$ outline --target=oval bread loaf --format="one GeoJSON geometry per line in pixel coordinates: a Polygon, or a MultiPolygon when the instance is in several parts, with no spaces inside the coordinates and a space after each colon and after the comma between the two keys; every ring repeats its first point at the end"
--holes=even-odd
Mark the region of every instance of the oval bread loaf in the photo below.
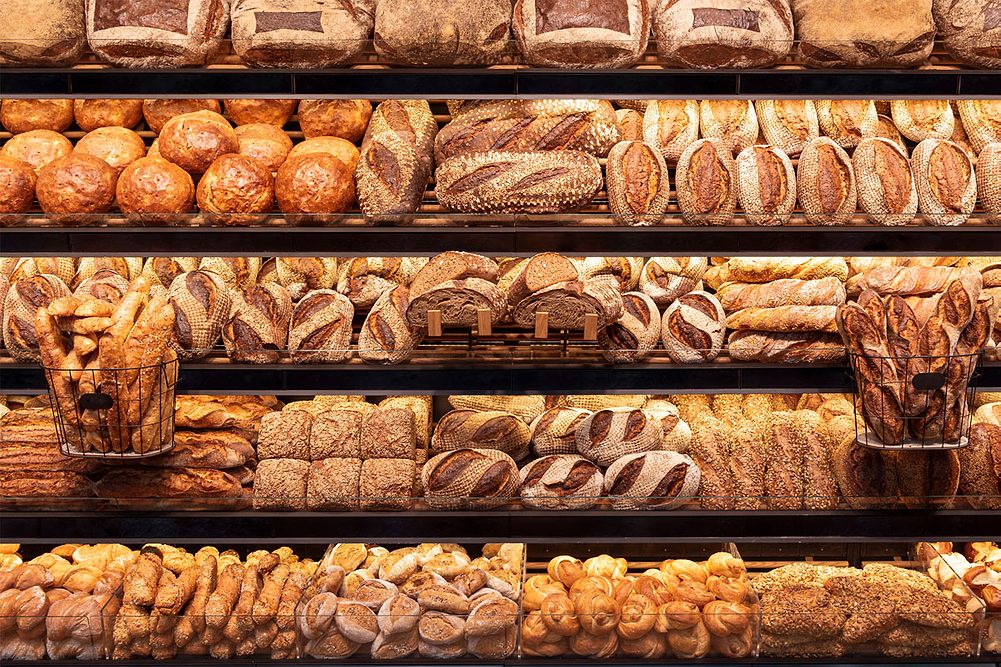
{"type": "Polygon", "coordinates": [[[954,58],[981,69],[1001,69],[1001,22],[997,14],[997,6],[990,0],[933,0],[932,9],[939,36],[945,48],[954,58]]]}
{"type": "Polygon", "coordinates": [[[912,156],[912,167],[914,174],[920,210],[932,224],[953,226],[963,224],[975,208],[977,197],[977,180],[971,158],[959,145],[947,140],[931,138],[921,141],[914,149],[912,156]]]}
{"type": "Polygon", "coordinates": [[[666,451],[652,451],[624,456],[612,463],[607,470],[604,481],[605,493],[610,497],[612,507],[616,509],[672,509],[692,500],[698,494],[701,477],[699,468],[693,460],[684,454],[666,451]]]}
{"type": "Polygon", "coordinates": [[[604,468],[610,465],[621,456],[658,449],[661,445],[663,432],[660,422],[640,409],[626,408],[610,408],[597,411],[579,423],[576,433],[577,453],[604,468]]]}
{"type": "Polygon", "coordinates": [[[655,225],[667,209],[670,195],[670,189],[667,165],[661,153],[650,145],[639,141],[624,141],[615,145],[609,153],[606,165],[606,178],[610,210],[627,225],[655,225]]]}
{"type": "Polygon", "coordinates": [[[736,166],[729,150],[721,141],[714,139],[701,139],[691,144],[680,156],[676,176],[678,204],[685,221],[692,225],[725,225],[731,221],[735,212],[737,195],[737,179],[736,166]]]}
{"type": "Polygon", "coordinates": [[[421,480],[429,508],[440,509],[486,508],[501,506],[517,495],[520,480],[515,462],[506,454],[498,450],[464,448],[436,455],[427,461],[422,469],[421,480]]]}
{"type": "Polygon", "coordinates": [[[652,257],[647,260],[640,275],[639,288],[646,294],[660,307],[665,307],[681,296],[695,289],[708,267],[708,263],[705,257],[652,257]]]}
{"type": "Polygon", "coordinates": [[[493,282],[497,281],[498,265],[494,260],[488,257],[459,251],[447,251],[432,258],[422,266],[410,282],[411,297],[415,297],[432,288],[447,281],[471,278],[477,278],[493,282]]]}
{"type": "Polygon", "coordinates": [[[547,397],[526,395],[453,395],[448,397],[449,404],[456,409],[479,411],[499,411],[512,414],[519,418],[526,423],[530,423],[547,409],[547,397]]]}
{"type": "Polygon", "coordinates": [[[524,459],[528,454],[531,434],[528,424],[511,414],[497,411],[481,412],[470,410],[453,410],[442,417],[436,426],[431,438],[431,449],[437,452],[454,450],[468,447],[499,450],[504,452],[516,460],[524,459]]]}
{"type": "Polygon", "coordinates": [[[367,315],[359,335],[358,344],[359,356],[366,361],[376,363],[399,363],[408,360],[422,339],[421,331],[412,327],[407,318],[407,312],[410,304],[409,291],[406,286],[400,285],[381,295],[367,315]]]}
{"type": "Polygon", "coordinates": [[[436,193],[439,203],[451,210],[470,213],[556,213],[574,211],[590,203],[602,186],[602,177],[600,165],[594,156],[579,151],[525,152],[506,152],[492,151],[453,157],[440,164],[436,173],[436,193]]]}
{"type": "Polygon", "coordinates": [[[593,463],[579,456],[569,455],[554,455],[540,458],[531,462],[520,470],[520,495],[524,505],[531,508],[544,509],[588,509],[598,503],[603,490],[603,477],[600,469],[593,463]]]}
{"type": "Polygon", "coordinates": [[[661,317],[657,306],[649,296],[640,292],[628,292],[622,295],[623,313],[618,320],[609,324],[599,332],[598,343],[606,360],[615,363],[632,363],[641,361],[648,357],[657,345],[661,330],[661,317]]]}
{"type": "Polygon", "coordinates": [[[959,100],[957,105],[965,132],[975,152],[979,154],[988,144],[1001,141],[1001,100],[987,99],[985,100],[959,100]]]}
{"type": "Polygon", "coordinates": [[[593,413],[592,411],[579,408],[567,407],[556,407],[545,411],[534,420],[531,425],[531,439],[533,452],[540,457],[561,454],[573,454],[577,453],[576,442],[576,431],[581,422],[593,413]]]}
{"type": "Polygon", "coordinates": [[[802,151],[797,168],[797,192],[800,205],[808,222],[818,225],[842,225],[850,222],[857,209],[857,192],[855,175],[851,160],[845,150],[829,137],[820,137],[809,142],[802,151]]]}
{"type": "Polygon", "coordinates": [[[788,156],[778,148],[771,146],[751,146],[740,153],[736,160],[738,179],[738,198],[750,223],[758,225],[778,225],[787,224],[796,203],[796,195],[795,174],[792,163],[788,156]]]}
{"type": "Polygon", "coordinates": [[[819,121],[815,104],[812,100],[757,100],[754,105],[763,135],[767,143],[780,149],[790,156],[798,156],[809,143],[820,136],[819,121]]]}
{"type": "Polygon", "coordinates": [[[919,142],[928,139],[949,139],[953,134],[955,127],[955,117],[950,102],[946,100],[892,100],[891,105],[891,111],[893,123],[903,136],[912,141],[919,142]]]}
{"type": "Polygon", "coordinates": [[[316,290],[305,297],[297,304],[292,314],[289,332],[288,343],[293,362],[298,363],[336,363],[348,359],[352,353],[350,348],[354,308],[347,298],[332,290],[316,290]]]}
{"type": "Polygon", "coordinates": [[[703,138],[718,139],[735,155],[754,144],[759,136],[758,120],[753,103],[749,100],[701,100],[700,105],[700,130],[703,138]]]}
{"type": "Polygon", "coordinates": [[[672,360],[678,363],[700,363],[710,361],[716,358],[722,349],[726,326],[726,316],[723,308],[715,296],[703,291],[694,291],[680,297],[668,307],[662,318],[662,329],[661,338],[665,348],[672,360]]]}
{"type": "Polygon", "coordinates": [[[684,151],[699,138],[699,103],[694,100],[654,100],[647,106],[644,114],[643,141],[659,150],[668,165],[675,165],[684,151]]]}
{"type": "Polygon", "coordinates": [[[577,260],[576,263],[579,269],[582,280],[606,280],[617,289],[622,292],[635,290],[638,286],[640,273],[644,262],[643,258],[637,257],[596,257],[592,256],[577,260]]]}
{"type": "Polygon", "coordinates": [[[223,324],[230,314],[231,299],[229,291],[220,278],[214,274],[206,271],[193,271],[181,275],[174,279],[167,292],[168,300],[173,306],[175,315],[174,334],[170,341],[170,345],[182,360],[196,359],[205,356],[218,341],[223,324]]]}
{"type": "Polygon", "coordinates": [[[862,209],[879,225],[905,225],[912,221],[918,209],[918,197],[911,166],[906,154],[894,143],[881,137],[861,140],[852,158],[853,169],[858,179],[858,199],[862,209]]]}
{"type": "Polygon", "coordinates": [[[873,100],[818,100],[816,105],[820,127],[824,134],[844,148],[856,147],[863,139],[875,136],[878,125],[878,113],[873,100]]]}
{"type": "Polygon", "coordinates": [[[976,171],[978,196],[985,211],[990,214],[993,221],[997,221],[1001,216],[1001,143],[994,143],[986,145],[977,158],[977,166],[976,171]]]}
{"type": "Polygon", "coordinates": [[[317,289],[330,289],[334,287],[337,275],[337,259],[332,257],[276,257],[275,262],[276,276],[279,283],[287,289],[293,301],[298,301],[310,291],[317,289]]]}
{"type": "Polygon", "coordinates": [[[270,283],[250,287],[242,291],[233,290],[230,313],[221,331],[228,357],[234,361],[248,363],[278,363],[286,346],[293,307],[293,302],[286,288],[276,283],[270,283]]]}
{"type": "Polygon", "coordinates": [[[3,339],[7,351],[17,360],[38,362],[42,359],[39,354],[39,343],[35,329],[35,320],[38,309],[47,306],[54,300],[71,294],[69,289],[63,281],[56,276],[49,274],[37,274],[11,283],[7,293],[2,311],[3,339]]]}

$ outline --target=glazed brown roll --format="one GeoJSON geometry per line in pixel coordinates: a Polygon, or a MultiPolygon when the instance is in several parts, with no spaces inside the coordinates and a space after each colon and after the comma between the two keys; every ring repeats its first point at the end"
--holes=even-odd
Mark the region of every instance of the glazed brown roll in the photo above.
{"type": "Polygon", "coordinates": [[[195,189],[192,177],[180,167],[159,157],[145,157],[134,162],[125,168],[118,180],[116,191],[118,206],[122,212],[146,224],[168,224],[184,220],[182,214],[192,212],[195,200],[195,189]]]}
{"type": "Polygon", "coordinates": [[[48,130],[61,133],[67,130],[73,124],[73,101],[64,99],[4,99],[0,105],[0,124],[14,135],[34,130],[48,130]]]}
{"type": "Polygon", "coordinates": [[[703,291],[693,291],[678,298],[663,314],[661,338],[665,348],[673,360],[678,363],[700,363],[714,360],[721,351],[726,328],[726,314],[715,296],[703,291]]]}
{"type": "Polygon", "coordinates": [[[686,221],[693,225],[724,225],[730,222],[735,211],[737,195],[737,177],[736,166],[728,148],[717,139],[702,139],[691,144],[682,154],[678,162],[676,186],[679,206],[686,221]]]}
{"type": "Polygon", "coordinates": [[[287,133],[275,125],[262,123],[240,125],[235,130],[238,141],[240,154],[257,160],[264,164],[271,173],[275,173],[287,159],[293,147],[293,143],[287,133]]]}
{"type": "Polygon", "coordinates": [[[226,225],[254,225],[263,223],[263,214],[271,212],[275,198],[274,181],[267,166],[253,158],[234,153],[221,156],[214,161],[199,181],[196,192],[199,209],[209,217],[226,225]]]}
{"type": "Polygon", "coordinates": [[[408,359],[422,339],[422,330],[412,327],[407,318],[407,312],[410,304],[408,287],[400,285],[384,293],[378,298],[366,317],[359,335],[358,344],[359,355],[363,360],[374,363],[399,363],[408,359]]]}
{"type": "Polygon", "coordinates": [[[615,145],[609,153],[606,165],[606,179],[610,210],[630,225],[656,225],[669,204],[670,188],[667,166],[661,153],[651,146],[640,141],[624,141],[615,145]]]}
{"type": "Polygon", "coordinates": [[[431,449],[436,452],[449,451],[470,447],[502,451],[515,460],[520,460],[528,456],[531,434],[527,423],[507,412],[493,411],[453,410],[442,417],[436,425],[431,438],[431,449]]]}
{"type": "Polygon", "coordinates": [[[92,222],[88,216],[109,211],[114,201],[117,175],[114,169],[101,159],[89,155],[75,153],[51,162],[39,171],[36,187],[36,194],[42,211],[58,220],[83,223],[92,222]]]}
{"type": "Polygon", "coordinates": [[[150,129],[156,134],[160,134],[165,124],[173,117],[204,110],[211,111],[218,114],[223,113],[220,101],[207,99],[149,99],[143,101],[143,116],[150,129]]]}
{"type": "Polygon", "coordinates": [[[609,324],[599,332],[598,343],[606,360],[615,363],[633,363],[641,361],[648,357],[656,346],[661,334],[661,319],[659,310],[651,298],[642,292],[628,292],[622,295],[623,307],[623,315],[616,321],[609,324]]]}
{"type": "Polygon", "coordinates": [[[465,448],[436,455],[424,464],[421,475],[421,480],[427,503],[433,509],[489,508],[500,506],[517,496],[519,481],[518,469],[511,457],[499,450],[465,448]]]}
{"type": "Polygon", "coordinates": [[[131,129],[135,127],[143,118],[143,101],[139,99],[76,99],[74,103],[74,117],[77,125],[86,132],[90,132],[99,128],[116,126],[131,129]]]}
{"type": "Polygon", "coordinates": [[[362,139],[372,114],[372,104],[367,100],[301,100],[298,109],[299,123],[306,138],[329,136],[342,138],[354,144],[359,143],[362,139]]]}
{"type": "Polygon", "coordinates": [[[48,130],[36,130],[16,135],[7,141],[0,150],[0,156],[18,160],[30,165],[37,175],[41,169],[58,158],[67,156],[72,153],[73,145],[64,135],[48,130]]]}
{"type": "Polygon", "coordinates": [[[603,478],[600,468],[593,463],[579,456],[565,454],[542,457],[531,462],[520,470],[519,474],[521,482],[520,494],[523,504],[527,507],[539,509],[573,509],[582,510],[590,508],[597,504],[603,492],[603,478]]]}
{"type": "Polygon", "coordinates": [[[222,280],[212,273],[203,271],[193,271],[179,276],[172,282],[167,292],[169,302],[173,305],[175,315],[174,334],[170,344],[181,360],[197,359],[206,355],[219,339],[222,326],[229,314],[231,303],[230,294],[222,280]]]}
{"type": "Polygon", "coordinates": [[[811,224],[824,225],[847,224],[855,213],[857,204],[857,194],[855,174],[850,157],[835,141],[827,137],[820,137],[809,142],[803,149],[797,169],[797,189],[798,199],[806,218],[811,224]]]}
{"type": "Polygon", "coordinates": [[[232,99],[223,101],[224,114],[237,126],[253,124],[267,124],[282,128],[287,124],[296,110],[297,104],[295,100],[279,99],[232,99]]]}
{"type": "Polygon", "coordinates": [[[334,291],[325,289],[311,292],[296,305],[292,315],[289,332],[288,345],[294,363],[335,363],[347,360],[351,355],[350,347],[354,309],[348,299],[334,291]]]}
{"type": "Polygon", "coordinates": [[[128,165],[146,156],[146,147],[144,141],[136,132],[123,127],[111,126],[96,129],[88,133],[78,141],[74,149],[74,153],[81,153],[94,156],[103,160],[115,170],[117,178],[128,165]]]}
{"type": "Polygon", "coordinates": [[[623,407],[600,410],[587,417],[578,425],[575,438],[578,454],[604,468],[624,455],[644,452],[660,448],[663,435],[663,431],[660,422],[641,410],[623,407]]]}
{"type": "Polygon", "coordinates": [[[211,111],[199,111],[175,116],[165,123],[158,139],[159,151],[162,157],[176,164],[192,174],[204,174],[216,159],[226,154],[239,152],[239,144],[237,136],[229,122],[219,114],[211,111]]]}
{"type": "Polygon", "coordinates": [[[355,185],[351,169],[341,160],[327,153],[311,153],[297,157],[291,157],[279,168],[275,181],[275,192],[280,209],[284,212],[290,224],[299,225],[323,224],[333,214],[347,211],[355,201],[355,185]]]}
{"type": "Polygon", "coordinates": [[[809,143],[820,136],[819,121],[815,104],[812,100],[759,100],[754,102],[759,124],[766,142],[782,150],[790,156],[798,156],[809,143]]]}
{"type": "Polygon", "coordinates": [[[227,354],[233,361],[251,363],[278,363],[286,346],[293,305],[287,289],[278,284],[270,283],[250,287],[242,291],[233,291],[230,311],[221,331],[227,354]]]}
{"type": "Polygon", "coordinates": [[[35,191],[36,177],[31,165],[17,159],[0,155],[0,225],[16,224],[18,214],[23,214],[30,210],[35,199],[35,191]]]}

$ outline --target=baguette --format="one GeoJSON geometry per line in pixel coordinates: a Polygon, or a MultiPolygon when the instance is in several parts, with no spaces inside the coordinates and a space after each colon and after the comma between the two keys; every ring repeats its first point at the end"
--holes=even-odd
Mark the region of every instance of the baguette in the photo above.
{"type": "Polygon", "coordinates": [[[726,321],[727,328],[734,330],[748,330],[796,333],[810,331],[820,331],[832,333],[837,331],[835,319],[838,307],[833,305],[819,306],[807,306],[789,305],[769,308],[745,308],[729,315],[726,321]]]}
{"type": "Polygon", "coordinates": [[[715,290],[726,282],[759,283],[767,283],[775,280],[792,278],[806,280],[834,277],[844,283],[848,278],[848,266],[844,259],[839,257],[735,257],[722,264],[711,268],[704,275],[705,282],[715,290]]]}
{"type": "Polygon", "coordinates": [[[858,292],[869,289],[883,296],[896,294],[902,296],[925,295],[943,292],[952,281],[964,278],[975,281],[973,274],[980,275],[976,270],[966,267],[878,266],[855,278],[847,284],[849,293],[858,292]]]}
{"type": "Polygon", "coordinates": [[[756,284],[730,282],[722,284],[716,291],[716,295],[726,312],[730,313],[746,308],[772,308],[785,305],[804,306],[841,305],[847,300],[844,284],[835,277],[829,276],[814,280],[780,279],[766,283],[756,284]]]}

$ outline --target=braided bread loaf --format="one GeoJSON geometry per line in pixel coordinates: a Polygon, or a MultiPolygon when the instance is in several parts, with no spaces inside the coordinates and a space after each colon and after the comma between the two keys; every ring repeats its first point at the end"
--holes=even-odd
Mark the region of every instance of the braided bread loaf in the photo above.
{"type": "Polygon", "coordinates": [[[421,481],[429,507],[433,509],[455,509],[496,507],[504,504],[517,495],[520,480],[515,462],[506,454],[498,450],[465,448],[436,455],[425,463],[421,473],[421,481]]]}
{"type": "Polygon", "coordinates": [[[243,291],[233,291],[229,317],[222,327],[222,337],[228,355],[233,361],[253,363],[277,363],[281,357],[281,352],[286,346],[293,305],[291,297],[284,287],[275,282],[251,287],[243,291]]]}
{"type": "Polygon", "coordinates": [[[521,460],[528,455],[531,431],[525,422],[511,414],[499,411],[479,412],[468,410],[453,410],[442,417],[437,424],[431,438],[431,449],[436,452],[447,451],[470,447],[503,451],[515,460],[521,460]]]}
{"type": "Polygon", "coordinates": [[[171,284],[167,292],[169,302],[173,305],[175,314],[174,335],[170,342],[171,346],[182,360],[196,359],[205,356],[218,341],[223,324],[230,313],[231,300],[229,291],[217,275],[204,271],[194,271],[179,275],[171,284]]]}
{"type": "Polygon", "coordinates": [[[639,409],[625,408],[609,408],[598,411],[587,417],[579,423],[575,436],[578,454],[605,468],[624,455],[660,449],[663,433],[660,422],[639,409]]]}
{"type": "Polygon", "coordinates": [[[354,308],[347,298],[332,290],[316,290],[305,297],[297,304],[292,314],[289,332],[288,345],[294,363],[335,363],[347,360],[352,355],[350,349],[354,308]]]}

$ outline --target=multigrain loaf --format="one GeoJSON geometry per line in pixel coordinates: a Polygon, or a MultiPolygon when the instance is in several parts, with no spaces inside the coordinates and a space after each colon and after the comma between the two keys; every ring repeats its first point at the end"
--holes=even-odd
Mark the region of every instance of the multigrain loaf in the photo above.
{"type": "Polygon", "coordinates": [[[977,182],[972,159],[959,145],[944,139],[929,138],[922,141],[914,148],[911,164],[915,180],[920,211],[932,225],[963,225],[975,208],[977,197],[977,182]]]}
{"type": "Polygon", "coordinates": [[[598,156],[605,156],[615,143],[620,140],[620,132],[611,103],[605,100],[542,99],[538,100],[498,100],[466,103],[441,130],[435,139],[435,161],[440,164],[449,158],[470,153],[494,151],[532,151],[577,150],[598,156]]]}
{"type": "Polygon", "coordinates": [[[676,363],[699,363],[711,361],[717,357],[722,349],[726,328],[726,316],[723,308],[715,296],[703,291],[693,291],[680,297],[669,306],[662,317],[661,339],[668,354],[676,363]]]}
{"type": "Polygon", "coordinates": [[[452,280],[461,280],[471,278],[477,278],[492,282],[497,281],[498,267],[496,261],[488,257],[459,251],[446,251],[430,259],[417,273],[410,282],[411,297],[415,297],[442,283],[452,280]]]}
{"type": "Polygon", "coordinates": [[[737,192],[737,177],[736,166],[729,148],[717,139],[701,139],[690,144],[679,157],[676,178],[678,205],[686,222],[693,225],[726,225],[731,221],[736,208],[737,192]]]}
{"type": "Polygon", "coordinates": [[[892,100],[891,107],[893,123],[902,134],[912,141],[919,142],[928,139],[948,139],[952,136],[955,126],[955,117],[951,105],[948,100],[892,100]]]}
{"type": "Polygon", "coordinates": [[[772,146],[752,146],[741,151],[736,160],[738,200],[745,211],[749,222],[758,225],[779,225],[787,223],[796,204],[797,192],[795,183],[796,177],[791,160],[782,150],[772,146]]]}
{"type": "Polygon", "coordinates": [[[699,138],[699,103],[694,100],[654,100],[645,108],[643,124],[643,141],[655,147],[660,151],[668,165],[676,165],[684,150],[699,138]]]}
{"type": "Polygon", "coordinates": [[[293,307],[293,302],[287,289],[276,283],[251,286],[244,290],[232,290],[230,310],[221,331],[227,354],[233,361],[255,363],[276,363],[281,357],[286,346],[293,307]]]}
{"type": "Polygon", "coordinates": [[[506,314],[507,302],[503,294],[495,283],[477,278],[470,278],[444,282],[411,298],[407,311],[407,318],[411,326],[424,329],[428,325],[429,311],[440,311],[441,325],[469,327],[477,324],[480,312],[487,312],[491,323],[496,323],[506,314]]]}
{"type": "Polygon", "coordinates": [[[496,151],[456,156],[445,161],[437,167],[435,193],[440,203],[448,209],[469,213],[557,213],[574,211],[590,203],[602,186],[602,175],[600,165],[594,156],[578,151],[565,150],[546,152],[504,152],[496,151]]]}
{"type": "Polygon", "coordinates": [[[860,206],[875,223],[888,226],[909,224],[912,220],[918,209],[918,195],[910,162],[899,146],[888,140],[880,138],[867,138],[860,142],[852,158],[853,168],[857,177],[858,198],[860,206]]]}
{"type": "Polygon", "coordinates": [[[759,137],[759,125],[753,102],[749,100],[701,100],[699,107],[701,137],[705,138],[718,139],[735,155],[754,144],[759,137]]]}
{"type": "Polygon", "coordinates": [[[682,0],[674,2],[660,3],[654,11],[653,32],[661,56],[675,65],[703,69],[763,68],[775,64],[788,54],[793,45],[793,22],[791,9],[785,0],[682,0]]]}
{"type": "Polygon", "coordinates": [[[366,361],[376,363],[399,363],[408,359],[419,344],[422,338],[422,330],[412,327],[407,318],[410,301],[409,289],[405,286],[400,285],[384,293],[378,298],[366,317],[359,334],[358,343],[359,357],[366,361]]]}
{"type": "Polygon", "coordinates": [[[628,225],[655,225],[667,209],[670,195],[668,168],[661,153],[654,147],[641,141],[624,141],[615,145],[609,153],[606,165],[606,183],[610,210],[628,225]]]}
{"type": "Polygon", "coordinates": [[[335,363],[348,359],[351,354],[350,346],[354,308],[346,297],[332,290],[316,290],[307,295],[296,305],[291,318],[288,340],[288,345],[293,361],[297,363],[335,363]]]}
{"type": "Polygon", "coordinates": [[[255,285],[262,265],[262,259],[258,257],[202,257],[198,269],[216,273],[230,289],[241,289],[255,285]]]}
{"type": "Polygon", "coordinates": [[[610,498],[612,507],[616,509],[672,509],[692,501],[698,493],[701,479],[700,469],[693,460],[686,455],[670,451],[649,451],[622,456],[610,465],[604,479],[605,494],[610,498]]]}
{"type": "Polygon", "coordinates": [[[782,150],[790,156],[794,157],[799,155],[809,143],[820,136],[819,121],[815,104],[812,100],[757,100],[754,105],[761,130],[766,142],[782,150]]]}
{"type": "Polygon", "coordinates": [[[576,263],[572,260],[556,253],[540,253],[518,263],[498,281],[498,286],[504,291],[508,304],[515,305],[533,293],[557,283],[580,279],[580,272],[576,263]]]}
{"type": "Polygon", "coordinates": [[[703,509],[726,510],[734,508],[734,472],[729,464],[730,450],[730,439],[728,427],[710,412],[702,412],[692,424],[693,438],[689,453],[700,472],[700,484],[698,493],[703,509]]]}
{"type": "Polygon", "coordinates": [[[649,296],[640,292],[627,292],[622,295],[623,313],[619,319],[609,324],[599,332],[598,343],[606,360],[616,363],[633,363],[647,358],[656,346],[661,334],[661,317],[657,306],[649,296]]]}
{"type": "Polygon", "coordinates": [[[663,433],[661,423],[640,409],[623,407],[599,410],[588,416],[578,424],[575,438],[578,454],[604,468],[626,454],[640,453],[660,448],[663,433]]]}
{"type": "Polygon", "coordinates": [[[957,100],[957,106],[963,126],[974,151],[978,154],[990,143],[1001,141],[1001,101],[993,100],[957,100]]]}
{"type": "Polygon", "coordinates": [[[596,315],[599,329],[620,318],[623,310],[622,296],[618,290],[605,280],[592,280],[582,281],[576,280],[552,285],[532,294],[513,306],[513,319],[518,325],[530,328],[535,327],[536,313],[543,312],[548,313],[548,324],[551,329],[584,330],[586,315],[596,315]]]}
{"type": "Polygon", "coordinates": [[[816,102],[819,124],[824,135],[829,137],[844,148],[851,148],[857,146],[863,139],[875,136],[878,125],[878,114],[873,100],[821,100],[816,102]]]}
{"type": "Polygon", "coordinates": [[[650,257],[645,264],[640,275],[639,288],[654,300],[659,307],[665,307],[681,296],[695,289],[706,270],[708,264],[706,258],[700,257],[650,257]]]}
{"type": "Polygon", "coordinates": [[[819,137],[808,142],[803,149],[797,167],[797,198],[807,220],[813,224],[824,225],[848,224],[855,213],[857,205],[857,190],[855,174],[851,160],[845,150],[829,137],[819,137]]]}
{"type": "Polygon", "coordinates": [[[432,450],[436,452],[448,451],[470,447],[503,451],[515,460],[523,459],[528,456],[531,433],[528,424],[514,415],[499,411],[477,411],[460,409],[451,411],[442,417],[435,427],[430,444],[432,450]]]}

